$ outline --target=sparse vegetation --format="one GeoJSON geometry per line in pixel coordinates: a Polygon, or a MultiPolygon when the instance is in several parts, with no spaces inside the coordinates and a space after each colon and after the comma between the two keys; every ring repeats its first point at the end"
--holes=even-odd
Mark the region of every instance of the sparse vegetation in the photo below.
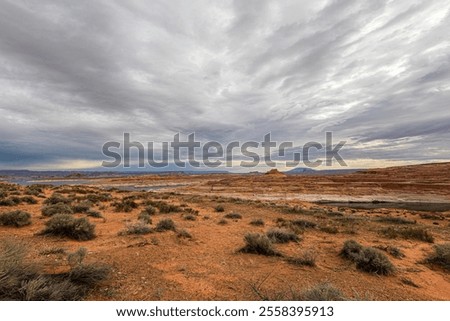
{"type": "Polygon", "coordinates": [[[62,236],[81,241],[90,240],[95,237],[95,225],[91,224],[88,219],[84,218],[76,218],[70,215],[64,214],[58,214],[51,217],[46,223],[46,228],[40,233],[44,235],[62,236]]]}
{"type": "Polygon", "coordinates": [[[427,257],[425,261],[427,263],[435,264],[436,265],[440,266],[445,269],[445,270],[450,272],[450,243],[446,243],[442,244],[436,245],[434,247],[434,252],[427,257]]]}
{"type": "Polygon", "coordinates": [[[298,236],[293,232],[291,231],[286,229],[274,228],[275,229],[270,229],[266,234],[269,239],[274,243],[287,243],[291,241],[296,242],[300,240],[298,236]]]}
{"type": "Polygon", "coordinates": [[[344,295],[341,290],[329,283],[321,283],[304,291],[300,293],[296,300],[307,301],[344,301],[348,299],[344,295]]]}
{"type": "Polygon", "coordinates": [[[257,226],[263,226],[265,225],[264,220],[260,219],[255,219],[251,221],[250,224],[250,225],[257,226]]]}
{"type": "Polygon", "coordinates": [[[315,267],[316,265],[316,259],[317,255],[315,251],[310,250],[303,252],[300,256],[296,257],[290,257],[286,259],[288,263],[299,266],[306,266],[315,267]]]}
{"type": "Polygon", "coordinates": [[[73,213],[86,213],[91,209],[92,203],[89,201],[82,201],[82,202],[72,205],[72,209],[73,213]]]}
{"type": "Polygon", "coordinates": [[[402,217],[388,216],[384,216],[376,219],[379,222],[387,223],[392,224],[416,224],[416,221],[410,220],[402,217]]]}
{"type": "Polygon", "coordinates": [[[142,211],[138,216],[138,220],[139,220],[146,224],[152,224],[152,220],[150,215],[149,215],[147,211],[142,211]]]}
{"type": "Polygon", "coordinates": [[[149,200],[145,203],[152,206],[158,208],[160,213],[164,213],[181,212],[182,210],[182,208],[173,204],[170,204],[164,201],[157,201],[149,200]]]}
{"type": "Polygon", "coordinates": [[[322,226],[318,229],[320,229],[320,231],[330,234],[335,234],[339,233],[339,229],[335,226],[329,225],[325,225],[327,226],[322,226]]]}
{"type": "Polygon", "coordinates": [[[24,211],[16,210],[17,211],[13,211],[0,214],[0,225],[7,226],[21,227],[32,224],[31,223],[31,214],[28,214],[30,213],[24,211]]]}
{"type": "Polygon", "coordinates": [[[196,220],[196,216],[195,216],[191,214],[186,214],[188,215],[184,215],[183,218],[185,220],[191,221],[195,221],[196,220]]]}
{"type": "Polygon", "coordinates": [[[214,208],[216,212],[224,212],[225,210],[224,206],[222,205],[216,205],[218,206],[214,206],[216,207],[214,208]]]}
{"type": "Polygon", "coordinates": [[[42,215],[48,217],[53,216],[59,214],[73,214],[73,211],[71,206],[67,204],[63,203],[58,203],[49,205],[43,207],[41,211],[42,215]]]}
{"type": "Polygon", "coordinates": [[[176,228],[174,221],[171,219],[163,219],[159,221],[156,226],[156,230],[159,232],[171,230],[175,232],[176,228]]]}
{"type": "Polygon", "coordinates": [[[154,215],[156,212],[156,208],[150,205],[149,205],[144,208],[144,210],[140,213],[143,214],[147,214],[149,216],[154,215]]]}
{"type": "Polygon", "coordinates": [[[99,212],[91,209],[86,212],[86,214],[87,216],[97,218],[103,218],[102,214],[99,212]]]}
{"type": "Polygon", "coordinates": [[[91,289],[108,276],[109,268],[105,266],[97,265],[85,265],[79,264],[73,267],[67,272],[56,274],[47,274],[42,272],[43,268],[37,265],[25,262],[25,256],[26,252],[24,246],[15,242],[3,240],[0,245],[1,249],[0,254],[0,288],[0,300],[41,301],[47,301],[78,300],[82,299],[91,289]]]}
{"type": "Polygon", "coordinates": [[[381,234],[389,238],[399,238],[422,241],[430,243],[434,243],[434,238],[428,231],[428,230],[422,227],[410,227],[402,228],[392,227],[388,227],[381,230],[381,234]]]}
{"type": "Polygon", "coordinates": [[[218,221],[219,226],[220,225],[224,225],[228,224],[228,221],[226,219],[222,218],[222,219],[218,221]]]}
{"type": "Polygon", "coordinates": [[[393,257],[401,259],[401,258],[405,257],[405,255],[398,247],[392,246],[385,246],[379,245],[381,246],[375,246],[375,248],[382,250],[393,256],[393,257]]]}
{"type": "Polygon", "coordinates": [[[389,260],[383,253],[376,249],[371,247],[364,247],[361,253],[358,257],[356,261],[356,267],[361,270],[366,272],[373,273],[381,275],[388,275],[393,273],[395,269],[393,265],[389,260]]]}
{"type": "Polygon", "coordinates": [[[275,250],[271,241],[267,236],[263,234],[254,233],[250,233],[245,235],[244,240],[246,245],[240,249],[239,252],[256,254],[268,256],[281,256],[281,254],[275,250]]]}
{"type": "Polygon", "coordinates": [[[192,235],[186,230],[184,229],[180,229],[182,230],[177,230],[177,234],[176,234],[178,238],[182,238],[191,239],[192,237],[192,235]]]}
{"type": "Polygon", "coordinates": [[[71,204],[72,200],[68,198],[67,198],[62,195],[58,193],[54,193],[48,198],[44,201],[44,204],[48,205],[52,205],[60,203],[67,204],[71,204]]]}
{"type": "Polygon", "coordinates": [[[232,212],[227,214],[223,217],[225,218],[232,219],[242,219],[242,215],[238,213],[237,213],[232,212]]]}
{"type": "Polygon", "coordinates": [[[309,228],[313,228],[317,227],[317,224],[314,222],[306,220],[300,219],[295,219],[297,220],[293,220],[290,222],[294,225],[304,229],[309,228]]]}
{"type": "Polygon", "coordinates": [[[356,267],[361,270],[366,272],[373,273],[381,275],[388,275],[393,273],[395,269],[393,265],[389,260],[383,253],[376,249],[371,247],[365,247],[353,240],[350,240],[345,242],[342,250],[340,255],[356,263],[356,267]]]}
{"type": "Polygon", "coordinates": [[[124,231],[119,232],[119,235],[143,235],[148,234],[153,232],[152,228],[147,224],[145,222],[140,221],[130,224],[129,223],[124,231]]]}
{"type": "Polygon", "coordinates": [[[138,208],[139,206],[134,200],[133,198],[125,197],[119,202],[115,202],[112,204],[116,212],[122,212],[126,213],[130,212],[134,209],[138,208]]]}

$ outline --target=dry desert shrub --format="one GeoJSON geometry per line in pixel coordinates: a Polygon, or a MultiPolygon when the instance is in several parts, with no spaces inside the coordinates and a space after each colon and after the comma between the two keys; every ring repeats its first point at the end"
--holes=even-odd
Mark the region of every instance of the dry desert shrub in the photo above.
{"type": "Polygon", "coordinates": [[[214,210],[217,212],[224,212],[225,210],[224,206],[222,205],[218,205],[214,207],[214,210]]]}
{"type": "Polygon", "coordinates": [[[156,228],[157,231],[160,232],[171,230],[175,232],[176,228],[174,221],[171,219],[162,219],[157,223],[156,228]]]}
{"type": "Polygon", "coordinates": [[[269,239],[274,243],[287,243],[291,241],[296,242],[300,241],[300,239],[294,232],[290,230],[277,228],[274,228],[269,230],[266,234],[269,239]]]}
{"type": "Polygon", "coordinates": [[[294,265],[301,266],[306,266],[315,267],[316,265],[316,259],[317,255],[315,251],[311,250],[306,250],[308,251],[305,251],[300,255],[296,257],[290,257],[286,259],[287,262],[294,265]]]}
{"type": "Polygon", "coordinates": [[[60,203],[67,204],[71,204],[72,200],[58,193],[53,193],[51,196],[44,201],[44,204],[48,205],[52,205],[60,203]]]}
{"type": "Polygon", "coordinates": [[[84,265],[80,263],[73,266],[68,272],[56,274],[45,274],[42,267],[25,261],[26,250],[24,245],[8,240],[2,240],[0,243],[0,300],[43,301],[80,300],[96,285],[107,277],[109,273],[109,267],[95,264],[84,265]]]}
{"type": "Polygon", "coordinates": [[[150,215],[149,215],[147,211],[142,211],[138,216],[138,220],[141,221],[146,224],[152,224],[152,220],[150,215]]]}
{"type": "Polygon", "coordinates": [[[406,227],[402,228],[398,227],[388,227],[381,230],[381,234],[389,238],[399,238],[422,241],[430,243],[434,243],[434,238],[428,231],[428,230],[422,227],[406,227]]]}
{"type": "Polygon", "coordinates": [[[376,221],[384,223],[395,224],[401,224],[399,225],[405,224],[403,225],[410,224],[416,224],[416,221],[411,220],[401,217],[387,216],[383,216],[385,217],[380,217],[376,219],[376,221]]]}
{"type": "Polygon", "coordinates": [[[119,232],[119,235],[143,235],[148,234],[153,232],[152,228],[146,223],[140,220],[140,221],[130,224],[128,224],[125,230],[119,232]]]}
{"type": "Polygon", "coordinates": [[[40,233],[43,235],[62,236],[81,241],[90,240],[95,237],[95,225],[90,223],[88,219],[84,218],[76,218],[71,215],[63,214],[58,214],[51,217],[46,223],[46,228],[40,233]]]}
{"type": "Polygon", "coordinates": [[[257,226],[263,226],[265,225],[264,220],[260,219],[255,219],[251,221],[250,224],[250,225],[257,226]]]}
{"type": "Polygon", "coordinates": [[[32,215],[27,212],[18,210],[16,211],[12,211],[0,214],[0,225],[7,226],[21,227],[32,224],[31,223],[31,216],[32,215]]]}
{"type": "Polygon", "coordinates": [[[71,206],[67,204],[61,202],[61,203],[52,204],[44,206],[41,210],[42,215],[48,217],[59,214],[73,214],[73,210],[71,206]]]}
{"type": "Polygon", "coordinates": [[[250,233],[245,235],[244,240],[246,245],[240,249],[239,248],[239,252],[256,254],[268,256],[281,256],[281,254],[275,250],[271,241],[267,236],[263,234],[254,233],[250,233]]]}
{"type": "Polygon", "coordinates": [[[446,270],[450,272],[450,243],[446,243],[442,244],[436,245],[434,247],[434,252],[427,257],[425,261],[428,263],[435,264],[440,266],[446,270]]]}
{"type": "Polygon", "coordinates": [[[345,242],[343,247],[340,253],[340,255],[352,261],[356,264],[357,269],[370,273],[382,275],[388,275],[392,274],[396,270],[385,254],[374,248],[370,247],[365,247],[353,240],[349,240],[345,242]]]}
{"type": "Polygon", "coordinates": [[[223,217],[225,218],[232,219],[242,219],[242,215],[241,214],[232,212],[232,213],[227,214],[223,217]]]}

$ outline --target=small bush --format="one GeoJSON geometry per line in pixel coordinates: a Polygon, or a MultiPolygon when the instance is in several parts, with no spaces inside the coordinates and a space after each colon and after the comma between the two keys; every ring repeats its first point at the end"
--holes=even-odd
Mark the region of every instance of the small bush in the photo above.
{"type": "Polygon", "coordinates": [[[276,251],[273,247],[271,240],[265,235],[261,234],[256,234],[258,233],[252,234],[245,234],[244,240],[246,244],[238,251],[244,253],[250,253],[269,256],[281,256],[281,254],[276,251]]]}
{"type": "Polygon", "coordinates": [[[164,201],[159,201],[147,200],[146,203],[147,204],[158,208],[160,213],[165,213],[178,212],[182,211],[182,208],[178,206],[171,204],[168,203],[164,201]]]}
{"type": "Polygon", "coordinates": [[[88,201],[84,201],[77,204],[72,205],[73,214],[74,213],[86,213],[91,209],[92,203],[88,201]]]}
{"type": "Polygon", "coordinates": [[[152,220],[150,215],[149,215],[147,211],[142,211],[138,216],[138,220],[139,220],[145,223],[146,224],[152,224],[152,220]]]}
{"type": "Polygon", "coordinates": [[[18,210],[16,211],[8,212],[0,214],[0,225],[9,226],[20,227],[28,225],[32,224],[31,223],[31,216],[29,213],[22,211],[18,210]]]}
{"type": "Polygon", "coordinates": [[[257,226],[264,226],[265,224],[263,220],[261,219],[255,219],[251,221],[250,224],[250,225],[257,226]]]}
{"type": "Polygon", "coordinates": [[[381,217],[377,218],[377,221],[380,222],[394,224],[416,224],[416,221],[415,221],[400,217],[386,216],[385,217],[381,217]]]}
{"type": "Polygon", "coordinates": [[[434,248],[434,253],[430,254],[426,259],[426,262],[438,265],[444,268],[445,270],[450,271],[450,243],[444,243],[446,244],[435,245],[434,248]]]}
{"type": "Polygon", "coordinates": [[[69,254],[67,257],[68,262],[71,267],[74,267],[78,265],[82,264],[82,263],[88,252],[86,248],[82,247],[81,247],[76,251],[74,252],[69,254]]]}
{"type": "Polygon", "coordinates": [[[343,294],[341,290],[328,283],[322,283],[317,285],[312,288],[306,290],[301,293],[298,299],[304,301],[343,301],[347,300],[343,294]]]}
{"type": "Polygon", "coordinates": [[[23,196],[21,199],[22,202],[29,204],[37,204],[38,202],[34,197],[30,196],[23,196]]]}
{"type": "Polygon", "coordinates": [[[144,210],[140,213],[145,213],[149,216],[154,215],[156,212],[156,208],[150,205],[149,205],[144,208],[144,210]]]}
{"type": "Polygon", "coordinates": [[[176,229],[175,224],[172,219],[163,219],[159,221],[156,226],[156,230],[160,232],[170,230],[175,231],[176,229]]]}
{"type": "Polygon", "coordinates": [[[214,210],[217,212],[224,212],[225,210],[224,206],[222,205],[218,205],[214,207],[214,210]]]}
{"type": "Polygon", "coordinates": [[[273,229],[270,229],[266,234],[269,239],[274,243],[287,243],[291,241],[296,242],[300,240],[298,236],[293,232],[288,230],[277,228],[273,229]]]}
{"type": "Polygon", "coordinates": [[[222,225],[227,225],[228,223],[229,222],[225,219],[223,218],[217,222],[219,223],[217,224],[222,225]]]}
{"type": "Polygon", "coordinates": [[[91,209],[86,212],[86,214],[87,216],[97,218],[103,218],[102,214],[99,212],[91,209]]]}
{"type": "Polygon", "coordinates": [[[355,241],[349,240],[344,243],[344,247],[341,251],[341,256],[342,256],[356,263],[356,267],[361,270],[366,272],[373,273],[381,275],[388,275],[393,273],[395,269],[393,265],[386,256],[381,252],[371,247],[365,247],[361,245],[355,241]]]}
{"type": "Polygon", "coordinates": [[[382,230],[381,229],[381,233],[385,236],[389,238],[397,238],[399,237],[405,239],[409,239],[422,241],[432,243],[434,242],[434,238],[426,229],[421,227],[413,228],[412,227],[400,228],[389,227],[382,230]]]}
{"type": "Polygon", "coordinates": [[[223,217],[225,218],[232,219],[242,219],[242,215],[238,213],[232,213],[234,212],[227,214],[223,217]]]}
{"type": "Polygon", "coordinates": [[[104,202],[110,201],[112,199],[112,195],[109,193],[100,193],[96,194],[90,194],[86,195],[85,199],[93,203],[104,202]]]}
{"type": "Polygon", "coordinates": [[[353,261],[355,261],[361,253],[363,249],[362,245],[353,240],[348,240],[344,242],[344,245],[340,253],[340,255],[344,257],[353,261]]]}
{"type": "Polygon", "coordinates": [[[396,258],[400,259],[406,256],[405,255],[399,248],[392,246],[385,246],[379,245],[381,246],[375,246],[375,248],[382,250],[386,252],[396,258]]]}
{"type": "Polygon", "coordinates": [[[58,204],[54,204],[48,205],[43,207],[41,211],[42,215],[48,217],[58,214],[73,214],[73,211],[71,206],[64,203],[56,203],[58,204]]]}
{"type": "Polygon", "coordinates": [[[303,254],[298,257],[292,257],[287,259],[287,262],[294,265],[315,267],[316,265],[316,258],[317,256],[315,252],[311,251],[305,251],[303,254]]]}
{"type": "Polygon", "coordinates": [[[184,215],[183,218],[185,220],[191,221],[195,221],[196,220],[196,216],[189,214],[188,215],[184,215]]]}
{"type": "Polygon", "coordinates": [[[395,269],[393,265],[386,256],[381,252],[371,247],[367,247],[362,250],[361,255],[359,255],[356,261],[356,267],[361,270],[366,272],[373,273],[381,275],[388,275],[393,273],[395,269]]]}
{"type": "Polygon", "coordinates": [[[42,268],[35,264],[26,263],[24,260],[25,252],[24,246],[16,242],[2,241],[0,245],[1,249],[0,254],[0,300],[43,301],[80,300],[99,282],[107,277],[110,268],[97,265],[76,265],[68,272],[57,274],[46,274],[42,272],[42,268]]]}
{"type": "Polygon", "coordinates": [[[313,228],[317,227],[317,224],[314,222],[313,222],[306,220],[299,219],[295,220],[292,220],[291,222],[292,224],[297,226],[301,228],[313,228]]]}
{"type": "Polygon", "coordinates": [[[322,226],[318,229],[320,229],[320,231],[330,234],[335,234],[339,233],[339,229],[335,226],[332,226],[328,225],[326,226],[322,226]]]}
{"type": "Polygon", "coordinates": [[[110,268],[104,265],[96,264],[80,264],[71,269],[69,273],[69,278],[71,282],[80,285],[90,287],[94,286],[105,279],[106,279],[110,271],[110,268]]]}
{"type": "Polygon", "coordinates": [[[149,225],[141,221],[131,224],[127,225],[127,228],[119,233],[119,235],[142,235],[151,233],[153,231],[149,225]]]}
{"type": "Polygon", "coordinates": [[[124,198],[119,202],[115,202],[112,204],[115,209],[116,212],[123,212],[127,213],[132,211],[132,210],[137,208],[140,206],[131,198],[124,198]]]}
{"type": "Polygon", "coordinates": [[[41,233],[45,235],[62,236],[81,241],[93,239],[95,236],[95,225],[91,224],[86,218],[76,218],[70,215],[64,214],[58,214],[51,217],[46,223],[46,227],[41,233]]]}
{"type": "Polygon", "coordinates": [[[44,201],[44,204],[48,205],[52,205],[60,203],[69,204],[73,201],[72,200],[63,196],[63,195],[56,193],[55,193],[52,195],[44,201]]]}
{"type": "Polygon", "coordinates": [[[0,206],[13,206],[17,205],[15,201],[11,198],[6,198],[4,199],[0,199],[0,206]]]}
{"type": "Polygon", "coordinates": [[[191,239],[192,237],[192,236],[187,230],[183,229],[177,231],[177,237],[180,238],[184,238],[191,239]]]}

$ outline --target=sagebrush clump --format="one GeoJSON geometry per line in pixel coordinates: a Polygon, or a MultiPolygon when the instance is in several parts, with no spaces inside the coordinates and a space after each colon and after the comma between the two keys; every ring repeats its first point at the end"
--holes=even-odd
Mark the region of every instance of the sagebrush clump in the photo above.
{"type": "Polygon", "coordinates": [[[353,240],[349,240],[345,242],[340,254],[344,257],[356,263],[356,267],[361,270],[366,272],[373,273],[381,275],[388,275],[392,274],[395,270],[394,265],[390,261],[385,254],[374,248],[370,247],[365,247],[353,240]]]}
{"type": "Polygon", "coordinates": [[[263,234],[254,233],[250,233],[245,235],[244,240],[246,245],[240,249],[239,248],[239,252],[246,253],[250,253],[263,255],[270,256],[281,256],[281,254],[274,249],[271,240],[267,236],[263,234]]]}
{"type": "Polygon", "coordinates": [[[18,210],[17,211],[13,211],[0,214],[0,225],[8,226],[21,227],[32,224],[31,223],[31,214],[27,212],[18,210]]]}
{"type": "Polygon", "coordinates": [[[71,215],[63,214],[58,214],[51,217],[46,223],[46,228],[40,233],[44,235],[62,236],[81,241],[90,240],[95,238],[95,225],[90,223],[87,218],[76,218],[71,215]]]}

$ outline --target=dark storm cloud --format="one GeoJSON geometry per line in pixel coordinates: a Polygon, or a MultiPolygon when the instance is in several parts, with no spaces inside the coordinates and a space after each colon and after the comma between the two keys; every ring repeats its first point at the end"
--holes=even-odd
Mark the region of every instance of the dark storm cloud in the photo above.
{"type": "Polygon", "coordinates": [[[448,158],[450,82],[450,42],[447,35],[450,25],[448,1],[331,1],[134,1],[0,1],[0,112],[2,116],[0,155],[0,167],[69,166],[71,161],[78,161],[77,166],[93,166],[102,159],[101,145],[108,140],[120,140],[124,132],[130,132],[135,140],[169,140],[177,132],[187,133],[196,132],[199,139],[223,142],[252,139],[260,142],[266,132],[272,132],[276,140],[292,140],[297,147],[309,140],[324,141],[325,131],[333,131],[337,140],[347,139],[345,154],[347,158],[393,159],[419,161],[448,158]]]}

